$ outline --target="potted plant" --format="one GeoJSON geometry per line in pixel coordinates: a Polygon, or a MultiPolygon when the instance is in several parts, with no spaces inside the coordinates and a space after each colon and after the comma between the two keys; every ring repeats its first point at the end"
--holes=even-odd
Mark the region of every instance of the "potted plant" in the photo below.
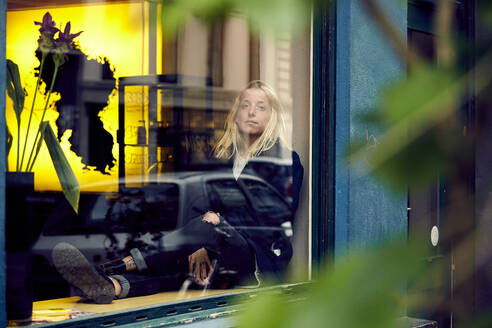
{"type": "MultiPolygon", "coordinates": [[[[30,250],[33,240],[30,229],[30,217],[26,213],[25,194],[34,191],[34,180],[33,167],[44,141],[47,147],[64,194],[69,204],[78,212],[80,192],[80,186],[48,121],[43,121],[48,106],[53,87],[59,67],[63,65],[68,58],[66,54],[72,49],[73,41],[81,32],[74,34],[70,33],[70,22],[67,23],[63,32],[56,27],[48,11],[44,16],[42,22],[34,23],[41,26],[39,30],[38,49],[41,53],[39,72],[29,115],[23,146],[21,152],[21,115],[24,109],[25,91],[22,86],[18,66],[12,60],[7,60],[7,94],[12,100],[17,122],[17,132],[16,145],[17,149],[16,168],[9,170],[7,160],[6,189],[7,204],[6,209],[7,291],[7,314],[9,322],[16,325],[29,324],[31,320],[32,310],[32,287],[30,273],[30,250]],[[37,131],[33,133],[34,139],[30,151],[26,153],[29,138],[31,137],[30,130],[36,97],[40,85],[41,75],[46,60],[53,60],[54,70],[41,118],[37,131]]],[[[14,139],[7,126],[7,157],[12,147],[14,139]]]]}
{"type": "MultiPolygon", "coordinates": [[[[66,54],[73,48],[73,41],[81,32],[74,34],[70,33],[71,23],[67,23],[63,32],[56,27],[48,11],[44,16],[42,22],[35,22],[36,26],[40,24],[38,44],[41,55],[41,61],[35,91],[32,102],[22,152],[20,148],[21,138],[20,132],[21,122],[21,115],[24,109],[25,92],[21,85],[18,65],[7,59],[7,93],[12,100],[17,122],[17,156],[15,172],[31,172],[40,150],[43,141],[46,143],[63,191],[67,200],[77,213],[78,209],[79,193],[79,184],[71,168],[49,123],[43,120],[48,106],[53,87],[59,67],[65,63],[67,57],[66,54]],[[50,53],[55,66],[50,86],[40,121],[29,156],[26,152],[36,97],[41,80],[41,76],[45,61],[50,53]]],[[[7,127],[7,155],[12,145],[13,138],[7,127]]]]}

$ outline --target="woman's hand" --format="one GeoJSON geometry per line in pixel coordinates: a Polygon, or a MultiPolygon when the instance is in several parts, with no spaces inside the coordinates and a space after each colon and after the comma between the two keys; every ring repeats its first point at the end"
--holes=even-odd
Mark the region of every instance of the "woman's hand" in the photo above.
{"type": "Polygon", "coordinates": [[[208,256],[207,250],[205,248],[201,248],[188,256],[189,264],[189,273],[193,280],[197,283],[201,285],[207,285],[209,282],[209,277],[213,271],[213,267],[208,256]]]}
{"type": "Polygon", "coordinates": [[[209,211],[205,213],[202,219],[202,221],[216,225],[220,223],[220,221],[219,214],[211,211],[209,211]]]}

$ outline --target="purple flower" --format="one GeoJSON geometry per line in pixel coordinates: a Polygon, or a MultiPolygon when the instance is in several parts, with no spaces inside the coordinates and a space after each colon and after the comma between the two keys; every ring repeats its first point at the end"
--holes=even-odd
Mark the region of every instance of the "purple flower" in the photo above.
{"type": "Polygon", "coordinates": [[[59,42],[64,43],[69,46],[72,44],[74,38],[80,35],[83,31],[74,34],[70,34],[71,24],[69,21],[66,25],[63,34],[60,30],[58,39],[55,41],[59,42]]]}
{"type": "Polygon", "coordinates": [[[69,21],[65,27],[64,32],[59,31],[58,37],[55,41],[55,46],[53,49],[53,59],[56,65],[59,66],[63,65],[68,59],[68,56],[66,55],[72,48],[73,39],[82,33],[82,31],[75,34],[70,34],[71,24],[69,21]]]}
{"type": "Polygon", "coordinates": [[[55,23],[52,19],[52,17],[49,12],[45,12],[47,13],[43,16],[43,18],[42,22],[38,22],[34,21],[35,25],[40,25],[41,27],[38,31],[42,34],[46,33],[52,36],[53,35],[57,32],[59,31],[59,29],[55,27],[55,23]]]}
{"type": "Polygon", "coordinates": [[[55,43],[52,38],[53,37],[48,36],[44,33],[43,33],[38,40],[39,48],[42,51],[40,52],[46,53],[50,52],[53,47],[55,43]]]}
{"type": "Polygon", "coordinates": [[[55,65],[60,66],[64,64],[68,59],[68,56],[66,55],[70,50],[70,46],[66,43],[57,41],[56,43],[55,41],[55,46],[52,50],[53,56],[53,60],[55,64],[55,65]]]}

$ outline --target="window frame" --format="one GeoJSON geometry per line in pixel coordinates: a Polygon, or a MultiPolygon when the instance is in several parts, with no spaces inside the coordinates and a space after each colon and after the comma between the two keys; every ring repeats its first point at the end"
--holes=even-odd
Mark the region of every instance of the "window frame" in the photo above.
{"type": "Polygon", "coordinates": [[[311,261],[312,271],[312,278],[316,278],[321,264],[326,260],[331,262],[334,258],[335,224],[334,202],[335,150],[335,97],[336,45],[336,20],[337,0],[324,2],[319,1],[313,11],[312,36],[312,139],[311,143],[312,154],[311,158],[312,182],[312,220],[311,225],[312,241],[311,245],[312,257],[311,261]]]}
{"type": "MultiPolygon", "coordinates": [[[[312,233],[311,254],[311,262],[313,277],[315,279],[318,266],[326,259],[330,260],[333,256],[334,238],[334,146],[335,64],[336,24],[335,20],[336,0],[327,5],[323,2],[316,3],[313,12],[311,41],[312,63],[311,94],[311,180],[310,189],[312,196],[310,205],[312,218],[310,228],[312,233]]],[[[161,304],[91,316],[86,318],[68,320],[41,325],[43,327],[102,327],[144,323],[152,326],[163,325],[173,325],[188,319],[199,320],[210,319],[212,313],[214,318],[229,316],[237,311],[243,303],[253,298],[260,293],[275,291],[290,294],[303,289],[306,284],[310,284],[309,280],[303,283],[266,287],[249,291],[236,291],[195,299],[161,304]]],[[[6,0],[1,0],[0,5],[0,16],[4,18],[0,34],[0,61],[5,63],[6,35],[6,0]]],[[[5,183],[0,185],[0,245],[5,245],[5,183]]],[[[0,69],[0,101],[5,112],[5,66],[0,69]]],[[[0,246],[0,278],[5,282],[5,246],[0,246]]],[[[6,319],[5,304],[5,288],[0,288],[0,316],[6,319]]],[[[0,160],[0,181],[5,181],[5,162],[0,160]]],[[[0,157],[6,154],[5,144],[0,143],[0,157]]],[[[5,129],[0,129],[0,140],[5,140],[5,129]]],[[[0,117],[0,124],[6,125],[4,112],[0,117]]]]}

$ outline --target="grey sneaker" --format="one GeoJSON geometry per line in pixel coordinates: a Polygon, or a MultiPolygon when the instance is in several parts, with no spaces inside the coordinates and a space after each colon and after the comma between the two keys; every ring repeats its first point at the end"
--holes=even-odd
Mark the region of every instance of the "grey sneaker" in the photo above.
{"type": "Polygon", "coordinates": [[[64,279],[72,285],[79,289],[89,298],[100,304],[110,304],[115,297],[115,289],[113,284],[109,278],[103,273],[98,272],[98,270],[92,266],[86,258],[77,248],[70,244],[62,242],[56,245],[52,251],[52,256],[55,267],[64,279]]]}

